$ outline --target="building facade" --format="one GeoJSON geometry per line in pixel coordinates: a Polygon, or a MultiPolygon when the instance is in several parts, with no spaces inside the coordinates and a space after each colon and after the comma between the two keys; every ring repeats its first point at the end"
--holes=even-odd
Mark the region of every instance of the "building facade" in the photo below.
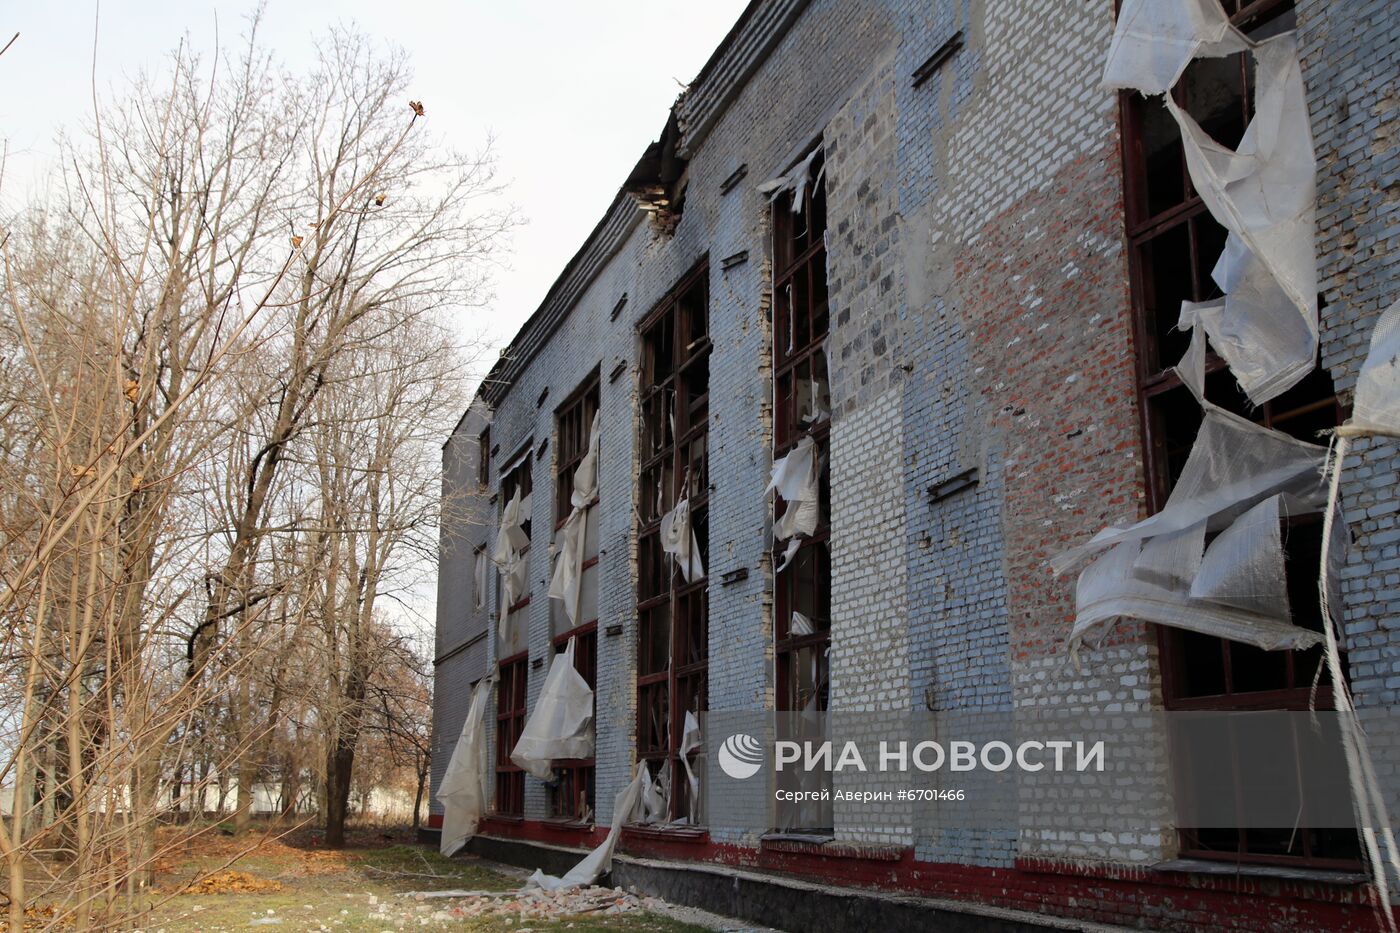
{"type": "MultiPolygon", "coordinates": [[[[1175,326],[1181,301],[1213,298],[1210,270],[1226,237],[1193,190],[1162,102],[1100,87],[1115,18],[1114,0],[754,0],[674,108],[664,131],[491,373],[445,447],[434,716],[434,784],[451,754],[475,683],[494,674],[487,717],[494,797],[483,835],[585,849],[601,839],[637,760],[679,767],[685,710],[1304,709],[1321,651],[1268,652],[1128,620],[1071,666],[1065,644],[1075,613],[1073,576],[1055,577],[1046,562],[1111,522],[1137,519],[1162,507],[1201,416],[1172,369],[1187,345],[1175,326]],[[557,762],[553,786],[514,768],[508,757],[555,653],[570,639],[596,698],[594,758],[557,762]],[[555,539],[573,510],[568,493],[597,413],[598,493],[587,510],[581,595],[573,619],[549,595],[555,539]],[[817,452],[816,525],[786,536],[798,506],[767,493],[772,463],[810,440],[817,452]],[[685,499],[704,573],[675,574],[663,547],[663,517],[685,499]],[[523,509],[520,581],[506,588],[492,559],[501,513],[515,500],[523,509]]],[[[958,902],[1156,929],[1374,929],[1376,920],[1354,833],[1313,833],[1303,842],[1260,831],[1158,827],[1120,834],[992,833],[932,838],[868,830],[857,807],[837,804],[818,833],[715,834],[690,823],[625,830],[619,851],[917,894],[958,902]]],[[[1341,421],[1377,315],[1400,295],[1399,7],[1389,0],[1224,0],[1236,26],[1257,39],[1295,28],[1317,155],[1321,366],[1294,389],[1258,408],[1246,406],[1213,356],[1209,392],[1250,419],[1309,441],[1341,421]]],[[[1380,440],[1357,443],[1342,491],[1351,541],[1342,583],[1347,671],[1358,707],[1394,705],[1400,686],[1400,497],[1400,445],[1380,440]]],[[[1178,102],[1218,139],[1233,146],[1250,116],[1252,70],[1244,54],[1193,63],[1178,87],[1178,102]]],[[[1289,565],[1314,558],[1320,531],[1305,524],[1289,530],[1289,565]]],[[[1305,594],[1293,606],[1299,625],[1322,624],[1305,594]]],[[[1149,778],[1169,780],[1163,759],[1147,763],[1149,778]]],[[[680,791],[668,803],[676,819],[689,805],[680,791]]]]}

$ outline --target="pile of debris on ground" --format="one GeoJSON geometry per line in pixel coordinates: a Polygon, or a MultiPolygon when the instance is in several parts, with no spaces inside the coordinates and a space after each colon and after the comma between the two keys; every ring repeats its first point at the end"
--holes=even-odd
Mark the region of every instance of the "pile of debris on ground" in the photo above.
{"type": "Polygon", "coordinates": [[[636,910],[658,910],[667,906],[663,900],[625,891],[621,888],[589,886],[549,891],[532,885],[517,890],[503,891],[472,891],[460,890],[415,892],[405,895],[421,901],[442,899],[452,901],[451,906],[444,906],[440,912],[456,918],[505,917],[517,918],[521,921],[548,921],[588,914],[614,915],[636,910]]]}

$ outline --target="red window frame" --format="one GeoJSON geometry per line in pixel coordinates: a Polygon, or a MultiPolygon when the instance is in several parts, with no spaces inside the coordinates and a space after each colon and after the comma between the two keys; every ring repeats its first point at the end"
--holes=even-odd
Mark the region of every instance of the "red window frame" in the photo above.
{"type": "MultiPolygon", "coordinates": [[[[1148,508],[1154,513],[1163,506],[1191,448],[1201,417],[1200,408],[1172,370],[1186,349],[1188,335],[1174,330],[1181,300],[1209,300],[1221,294],[1209,275],[1227,236],[1192,186],[1176,126],[1159,99],[1126,92],[1120,95],[1126,216],[1139,395],[1146,464],[1148,508]]],[[[1157,626],[1165,707],[1170,710],[1306,709],[1321,650],[1267,652],[1218,638],[1157,626]]],[[[1359,864],[1354,832],[1182,828],[1179,851],[1185,856],[1244,862],[1350,869],[1359,864]]],[[[1326,370],[1318,369],[1297,386],[1261,407],[1251,407],[1223,361],[1211,350],[1207,362],[1207,396],[1221,406],[1267,426],[1315,443],[1318,431],[1338,425],[1346,416],[1326,370]]],[[[1222,144],[1234,146],[1252,114],[1252,61],[1248,54],[1193,62],[1172,94],[1222,144]]],[[[1288,521],[1284,529],[1294,621],[1320,629],[1321,616],[1316,597],[1316,570],[1320,539],[1320,518],[1306,516],[1288,521]]],[[[1234,24],[1246,32],[1272,34],[1287,28],[1294,0],[1223,0],[1234,24]]],[[[1324,671],[1317,703],[1331,704],[1331,688],[1324,671]]]]}
{"type": "Polygon", "coordinates": [[[510,755],[523,731],[528,710],[528,651],[499,661],[496,706],[495,814],[506,816],[521,817],[524,811],[524,771],[511,760],[510,755]]]}
{"type": "MultiPolygon", "coordinates": [[[[555,531],[561,530],[571,514],[574,473],[587,453],[592,423],[600,405],[600,381],[596,371],[577,391],[556,410],[555,531]]],[[[551,819],[569,822],[592,822],[596,808],[595,791],[596,758],[557,760],[552,763],[559,780],[549,789],[551,819]]],[[[591,688],[596,689],[597,616],[553,637],[553,648],[556,653],[564,651],[570,638],[576,638],[574,666],[591,688]]],[[[587,570],[599,564],[599,556],[585,559],[582,569],[587,570]]],[[[588,507],[593,508],[599,501],[596,495],[588,507]]],[[[596,720],[596,691],[594,703],[596,720]]]]}
{"type": "Polygon", "coordinates": [[[639,327],[643,351],[641,386],[638,557],[638,587],[637,752],[654,774],[665,761],[671,762],[671,819],[689,813],[688,791],[679,754],[686,712],[706,709],[708,664],[707,578],[688,583],[660,551],[660,520],[680,498],[688,496],[692,523],[707,570],[709,480],[707,454],[710,337],[708,329],[708,264],[701,262],[652,310],[639,327]]]}
{"type": "MultiPolygon", "coordinates": [[[[774,459],[787,455],[804,437],[812,437],[822,452],[829,451],[830,417],[806,426],[800,420],[803,403],[797,387],[815,378],[830,386],[824,343],[830,331],[825,240],[827,206],[820,153],[810,167],[810,183],[803,187],[801,211],[792,211],[795,193],[789,192],[773,204],[774,254],[774,309],[773,313],[775,406],[774,419],[774,459]]],[[[775,654],[778,710],[801,711],[816,693],[818,711],[826,711],[829,697],[827,650],[830,640],[829,468],[822,469],[821,522],[812,536],[803,538],[793,561],[775,578],[775,654]],[[804,689],[796,667],[815,656],[818,671],[810,692],[804,689]],[[789,629],[794,609],[811,619],[813,634],[794,636],[789,629]]],[[[779,498],[776,519],[787,506],[779,498]]]]}

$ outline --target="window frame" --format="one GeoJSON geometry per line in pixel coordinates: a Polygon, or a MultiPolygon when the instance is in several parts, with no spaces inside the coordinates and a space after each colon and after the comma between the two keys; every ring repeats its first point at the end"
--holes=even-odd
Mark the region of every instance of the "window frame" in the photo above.
{"type": "MultiPolygon", "coordinates": [[[[587,454],[591,424],[600,407],[600,381],[598,369],[594,371],[555,411],[556,451],[554,484],[555,534],[564,527],[572,510],[573,473],[587,454]]],[[[596,756],[585,758],[556,760],[552,764],[559,780],[549,788],[550,819],[558,822],[588,824],[596,823],[596,756]]],[[[571,629],[553,636],[551,644],[555,655],[565,650],[570,638],[576,639],[574,667],[594,691],[594,722],[597,708],[596,687],[598,618],[596,612],[593,618],[583,620],[571,629]]],[[[599,566],[600,554],[584,559],[582,571],[599,566]]],[[[597,507],[600,497],[596,494],[587,507],[591,510],[597,507]]]]}
{"type": "MultiPolygon", "coordinates": [[[[1172,487],[1172,458],[1182,450],[1170,442],[1189,405],[1192,417],[1199,418],[1198,408],[1172,367],[1178,361],[1163,358],[1163,329],[1155,319],[1157,313],[1152,248],[1168,244],[1166,237],[1184,232],[1191,300],[1207,300],[1220,294],[1208,276],[1219,250],[1212,251],[1207,236],[1224,242],[1224,231],[1192,187],[1183,155],[1177,150],[1180,176],[1166,183],[1181,186],[1178,201],[1153,212],[1149,197],[1153,185],[1144,145],[1147,107],[1160,107],[1158,100],[1124,90],[1119,96],[1124,203],[1135,351],[1136,383],[1149,515],[1163,508],[1172,487]]],[[[1262,690],[1234,690],[1235,682],[1246,671],[1252,649],[1219,638],[1223,692],[1191,694],[1186,682],[1192,667],[1201,668],[1205,638],[1164,626],[1154,626],[1162,681],[1164,707],[1168,710],[1213,710],[1308,709],[1311,675],[1297,668],[1305,652],[1282,651],[1285,687],[1262,690]]],[[[1316,371],[1303,385],[1251,411],[1224,361],[1210,349],[1206,364],[1208,396],[1271,429],[1291,420],[1315,416],[1339,425],[1347,414],[1335,392],[1299,403],[1297,397],[1320,384],[1316,371]]],[[[1212,848],[1201,840],[1203,830],[1178,828],[1181,856],[1240,862],[1354,870],[1358,860],[1312,855],[1312,834],[1300,833],[1301,855],[1252,851],[1248,829],[1226,830],[1235,834],[1234,850],[1212,848]]],[[[1292,0],[1223,0],[1235,26],[1246,31],[1269,23],[1297,8],[1292,0]]],[[[1240,130],[1253,114],[1248,52],[1220,61],[1239,62],[1240,130]]],[[[1302,516],[1286,521],[1285,534],[1314,532],[1321,516],[1302,516]]],[[[1189,80],[1185,77],[1172,92],[1180,105],[1189,108],[1189,80]]],[[[1317,690],[1319,707],[1331,704],[1332,689],[1325,681],[1317,690]]],[[[1171,337],[1184,350],[1185,337],[1171,337]]],[[[1159,309],[1174,316],[1176,308],[1159,309]]]]}
{"type": "Polygon", "coordinates": [[[639,379],[639,447],[637,537],[639,571],[636,606],[638,619],[635,744],[638,759],[650,769],[664,762],[671,762],[670,820],[686,814],[687,787],[679,753],[686,711],[704,712],[708,704],[708,502],[709,362],[713,344],[709,333],[709,265],[707,256],[686,274],[637,326],[642,357],[639,379]],[[697,463],[702,476],[690,482],[689,506],[707,573],[703,579],[688,583],[660,550],[660,519],[683,496],[688,468],[696,466],[695,452],[698,445],[702,459],[697,463]],[[666,612],[666,664],[655,671],[648,656],[657,650],[650,621],[664,608],[666,612]],[[657,490],[648,488],[650,475],[656,475],[662,492],[660,505],[653,504],[657,490]],[[704,313],[703,333],[695,334],[695,311],[704,313]],[[649,593],[644,587],[656,587],[662,573],[667,585],[649,593]],[[648,712],[659,713],[653,726],[646,725],[648,712]],[[676,400],[666,411],[667,392],[676,400]],[[658,330],[669,337],[665,340],[653,339],[658,330]],[[658,736],[662,741],[648,743],[648,736],[658,736]],[[698,289],[700,300],[697,308],[693,298],[698,289]],[[664,350],[667,366],[659,366],[664,350]]]}
{"type": "MultiPolygon", "coordinates": [[[[502,470],[500,497],[501,508],[504,509],[513,496],[516,486],[523,484],[521,496],[522,503],[533,495],[533,471],[532,442],[527,441],[517,455],[507,462],[507,467],[502,470]]],[[[533,530],[531,517],[526,515],[520,526],[527,536],[527,543],[519,551],[520,559],[525,560],[530,552],[533,542],[533,530]]],[[[531,601],[531,582],[527,573],[526,582],[526,590],[523,596],[505,610],[508,616],[527,608],[531,601]]],[[[498,578],[498,589],[500,593],[505,591],[498,578]]]]}
{"type": "MultiPolygon", "coordinates": [[[[830,382],[824,344],[830,333],[830,313],[826,263],[826,195],[821,177],[825,157],[820,152],[810,165],[811,182],[804,186],[802,212],[792,212],[793,192],[772,203],[773,236],[773,357],[774,377],[773,456],[775,461],[790,452],[802,438],[811,436],[824,455],[829,452],[830,416],[805,429],[799,425],[797,381],[803,368],[812,379],[819,359],[823,362],[828,390],[830,382]],[[805,328],[796,327],[798,320],[805,322],[805,328]],[[805,330],[805,341],[797,341],[805,330]]],[[[829,701],[829,670],[826,651],[830,643],[830,549],[829,456],[822,477],[823,498],[820,523],[813,535],[803,538],[789,567],[774,574],[775,702],[779,711],[800,711],[806,704],[790,672],[805,651],[816,651],[820,659],[817,695],[819,712],[827,709],[829,701]],[[826,569],[813,582],[820,592],[813,601],[827,603],[827,618],[814,619],[814,634],[793,637],[789,630],[799,569],[818,550],[825,550],[825,562],[817,558],[817,567],[826,569]]],[[[775,521],[782,516],[785,503],[775,496],[775,521]]]]}
{"type": "Polygon", "coordinates": [[[496,731],[495,792],[493,800],[493,815],[509,818],[524,818],[524,771],[510,759],[510,753],[522,734],[528,713],[528,691],[529,663],[528,650],[498,661],[498,679],[496,687],[496,731]]]}

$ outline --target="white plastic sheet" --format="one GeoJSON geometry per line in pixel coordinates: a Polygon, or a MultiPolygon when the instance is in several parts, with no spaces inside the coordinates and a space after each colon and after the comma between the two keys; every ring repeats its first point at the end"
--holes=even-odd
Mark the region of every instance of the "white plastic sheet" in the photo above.
{"type": "Polygon", "coordinates": [[[440,853],[448,857],[458,852],[477,831],[487,798],[487,775],[484,718],[489,681],[484,678],[474,687],[467,716],[436,795],[444,810],[443,823],[440,836],[440,853]]]}
{"type": "Polygon", "coordinates": [[[1231,25],[1218,0],[1125,0],[1120,11],[1114,36],[1110,48],[1103,81],[1105,87],[1117,89],[1137,89],[1146,94],[1163,94],[1175,84],[1191,60],[1197,57],[1219,57],[1244,50],[1248,43],[1231,25]]]}
{"type": "Polygon", "coordinates": [[[503,567],[510,561],[511,557],[529,544],[529,539],[522,528],[526,517],[529,513],[529,498],[523,499],[518,487],[503,510],[492,558],[498,567],[503,567]]]}
{"type": "Polygon", "coordinates": [[[644,762],[638,762],[632,781],[615,796],[612,820],[609,832],[605,840],[565,874],[562,878],[546,875],[539,869],[526,882],[547,890],[555,890],[592,884],[611,868],[612,856],[623,825],[634,819],[640,807],[643,789],[650,776],[644,762]]]}
{"type": "Polygon", "coordinates": [[[1380,318],[1373,331],[1368,356],[1364,362],[1356,384],[1352,417],[1342,430],[1349,434],[1366,434],[1400,436],[1400,301],[1396,301],[1380,318]]]}
{"type": "Polygon", "coordinates": [[[787,172],[757,186],[759,192],[769,195],[770,201],[774,201],[787,191],[793,192],[792,213],[802,212],[806,187],[811,180],[811,167],[820,150],[815,149],[800,162],[787,172]]]}
{"type": "MultiPolygon", "coordinates": [[[[642,792],[642,809],[641,822],[649,824],[665,823],[669,815],[671,784],[671,763],[668,759],[660,767],[655,776],[647,781],[642,792]]],[[[649,771],[643,762],[643,770],[649,771]]]]}
{"type": "Polygon", "coordinates": [[[698,719],[692,711],[686,710],[682,739],[679,749],[679,757],[685,770],[689,794],[688,820],[691,825],[697,824],[699,802],[699,778],[695,773],[688,758],[701,744],[702,738],[698,719]]]}
{"type": "Polygon", "coordinates": [[[528,583],[528,568],[521,552],[530,543],[523,527],[531,507],[531,496],[522,497],[518,487],[504,508],[493,552],[491,558],[501,572],[501,590],[499,632],[501,638],[507,638],[509,609],[525,595],[528,583]]]}
{"type": "Polygon", "coordinates": [[[813,535],[820,522],[820,493],[821,453],[812,437],[803,437],[789,453],[772,464],[771,478],[764,495],[776,491],[786,503],[783,515],[774,523],[773,532],[776,541],[788,541],[783,559],[777,570],[784,570],[798,551],[797,535],[813,535]]]}
{"type": "Polygon", "coordinates": [[[588,451],[575,471],[571,496],[572,510],[560,534],[561,543],[548,593],[549,598],[561,600],[570,626],[579,624],[580,597],[587,535],[588,510],[597,493],[597,466],[599,442],[599,413],[595,413],[590,432],[588,451]]]}
{"type": "Polygon", "coordinates": [[[1227,297],[1220,301],[1183,305],[1183,323],[1201,324],[1253,403],[1261,404],[1292,387],[1314,368],[1318,341],[1316,260],[1314,243],[1316,159],[1294,36],[1285,34],[1255,45],[1255,114],[1235,151],[1216,142],[1167,95],[1166,106],[1180,127],[1187,164],[1193,184],[1213,216],[1230,232],[1212,276],[1227,297]]]}
{"type": "Polygon", "coordinates": [[[1071,549],[1050,562],[1056,573],[1064,572],[1089,555],[1124,542],[1136,542],[1189,529],[1202,522],[1217,530],[1267,497],[1283,491],[1319,511],[1327,500],[1322,473],[1326,455],[1325,448],[1294,439],[1212,406],[1207,408],[1192,451],[1162,511],[1135,524],[1108,526],[1086,543],[1071,549]]]}
{"type": "Polygon", "coordinates": [[[1284,507],[1297,513],[1321,510],[1326,504],[1324,473],[1326,450],[1253,423],[1213,405],[1203,398],[1205,345],[1198,331],[1176,372],[1203,405],[1204,416],[1190,455],[1162,511],[1133,525],[1112,526],[1051,562],[1056,573],[1065,571],[1090,554],[1109,549],[1080,574],[1076,591],[1077,615],[1069,640],[1072,656],[1085,640],[1107,631],[1118,618],[1127,617],[1223,637],[1269,650],[1317,645],[1322,636],[1291,623],[1280,530],[1284,507]],[[1207,549],[1203,543],[1209,531],[1221,532],[1207,549]]]}
{"type": "Polygon", "coordinates": [[[705,571],[698,541],[691,526],[689,503],[687,499],[680,499],[671,511],[662,517],[659,528],[662,550],[673,558],[686,582],[693,582],[704,577],[705,571]]]}
{"type": "Polygon", "coordinates": [[[1218,600],[1193,598],[1181,588],[1161,586],[1133,570],[1141,551],[1141,541],[1125,539],[1081,572],[1076,591],[1076,618],[1069,640],[1072,655],[1077,655],[1079,644],[1103,635],[1119,618],[1132,618],[1224,638],[1268,650],[1312,647],[1322,641],[1322,634],[1293,624],[1287,618],[1286,599],[1282,616],[1236,606],[1218,600]]]}
{"type": "Polygon", "coordinates": [[[486,606],[489,570],[488,569],[488,557],[484,547],[475,552],[474,557],[473,580],[473,595],[474,607],[479,610],[486,606]]]}
{"type": "Polygon", "coordinates": [[[1189,590],[1190,597],[1219,603],[1285,622],[1290,619],[1285,564],[1280,531],[1283,517],[1282,496],[1276,495],[1264,500],[1243,514],[1214,539],[1204,554],[1197,574],[1189,590]]]}
{"type": "Polygon", "coordinates": [[[552,776],[551,761],[556,760],[592,757],[594,747],[593,718],[594,700],[593,691],[574,667],[575,639],[570,638],[565,650],[555,655],[539,697],[510,756],[512,762],[541,780],[549,780],[552,776]]]}

